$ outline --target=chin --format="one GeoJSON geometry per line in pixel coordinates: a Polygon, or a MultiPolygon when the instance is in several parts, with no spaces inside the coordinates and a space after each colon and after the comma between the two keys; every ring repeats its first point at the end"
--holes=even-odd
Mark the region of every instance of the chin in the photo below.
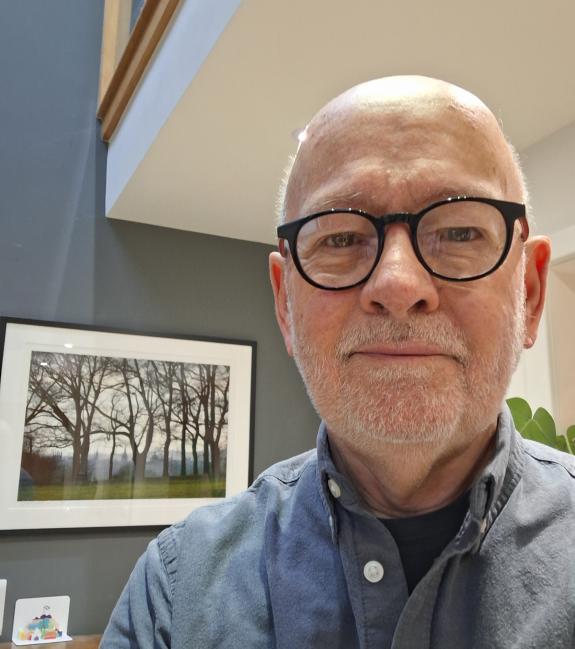
{"type": "Polygon", "coordinates": [[[398,377],[393,381],[384,381],[343,384],[337,397],[320,396],[316,391],[311,397],[318,412],[330,430],[349,440],[371,446],[384,443],[401,444],[425,443],[442,445],[460,429],[465,411],[465,398],[460,388],[450,383],[439,386],[433,381],[418,380],[414,382],[413,377],[408,381],[398,377]]]}
{"type": "Polygon", "coordinates": [[[409,405],[399,402],[392,406],[372,405],[376,407],[349,407],[347,411],[336,418],[331,417],[327,427],[339,431],[348,439],[371,446],[385,444],[405,445],[412,444],[430,444],[444,446],[461,428],[463,416],[461,409],[453,408],[453,404],[442,403],[409,405]]]}
{"type": "Polygon", "coordinates": [[[331,432],[343,440],[367,451],[375,450],[389,444],[398,446],[419,445],[422,452],[438,452],[443,449],[470,444],[474,438],[490,427],[497,418],[501,402],[498,396],[500,390],[494,387],[478,396],[478,390],[471,388],[462,371],[437,373],[425,367],[413,372],[389,372],[365,373],[354,380],[345,380],[328,384],[322,380],[321,385],[308,386],[308,391],[317,410],[331,432]]]}

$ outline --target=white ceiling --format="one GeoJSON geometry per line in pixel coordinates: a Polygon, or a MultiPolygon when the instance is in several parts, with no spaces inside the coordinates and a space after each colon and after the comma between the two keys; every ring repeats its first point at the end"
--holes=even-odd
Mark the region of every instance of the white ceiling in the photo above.
{"type": "Polygon", "coordinates": [[[109,216],[205,233],[271,243],[275,242],[273,222],[276,188],[288,156],[295,148],[293,130],[303,127],[316,110],[330,98],[360,81],[390,74],[416,73],[439,77],[463,86],[480,96],[500,118],[509,137],[521,151],[575,120],[575,2],[571,0],[549,0],[544,3],[526,0],[403,0],[399,1],[357,0],[243,0],[112,208],[109,216]]]}

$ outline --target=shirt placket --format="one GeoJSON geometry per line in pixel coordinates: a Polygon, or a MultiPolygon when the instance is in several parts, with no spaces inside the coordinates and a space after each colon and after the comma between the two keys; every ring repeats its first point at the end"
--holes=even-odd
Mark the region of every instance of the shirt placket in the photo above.
{"type": "Polygon", "coordinates": [[[407,586],[398,549],[392,536],[376,517],[360,510],[355,511],[353,504],[346,503],[343,495],[336,508],[339,527],[338,540],[341,558],[361,649],[381,649],[390,648],[397,623],[408,598],[407,586]]]}
{"type": "MultiPolygon", "coordinates": [[[[435,561],[429,571],[416,586],[399,618],[391,649],[431,649],[432,627],[438,593],[447,566],[450,561],[458,561],[465,553],[478,551],[483,536],[486,530],[486,520],[491,482],[488,478],[480,482],[473,491],[470,500],[470,509],[459,532],[435,561]]],[[[443,645],[440,649],[448,649],[443,645]]]]}
{"type": "MultiPolygon", "coordinates": [[[[331,478],[328,482],[328,488],[335,502],[335,511],[338,524],[338,543],[361,649],[426,649],[430,648],[431,628],[437,593],[446,566],[453,557],[472,550],[484,531],[484,521],[469,516],[457,537],[449,545],[409,596],[400,554],[394,539],[385,526],[358,503],[354,494],[331,478]]],[[[482,503],[474,503],[481,511],[485,511],[486,494],[482,493],[479,499],[482,503]]],[[[482,485],[478,490],[485,492],[482,485]]]]}

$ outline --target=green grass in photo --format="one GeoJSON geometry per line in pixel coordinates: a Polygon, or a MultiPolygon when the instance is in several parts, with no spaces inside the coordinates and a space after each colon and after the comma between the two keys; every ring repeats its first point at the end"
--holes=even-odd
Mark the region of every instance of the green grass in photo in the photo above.
{"type": "Polygon", "coordinates": [[[137,499],[225,497],[225,477],[218,480],[210,480],[199,477],[178,478],[167,479],[157,478],[150,478],[138,483],[111,481],[94,482],[79,484],[41,485],[27,486],[19,489],[18,501],[42,501],[87,500],[137,499]]]}

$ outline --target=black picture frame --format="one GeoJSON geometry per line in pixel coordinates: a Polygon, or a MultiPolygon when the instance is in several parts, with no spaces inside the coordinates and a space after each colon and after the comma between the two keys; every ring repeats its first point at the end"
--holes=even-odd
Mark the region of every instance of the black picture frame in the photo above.
{"type": "Polygon", "coordinates": [[[256,347],[255,341],[137,332],[114,328],[0,316],[0,465],[0,530],[168,525],[182,518],[193,509],[246,489],[253,479],[253,439],[255,396],[256,347]]]}

